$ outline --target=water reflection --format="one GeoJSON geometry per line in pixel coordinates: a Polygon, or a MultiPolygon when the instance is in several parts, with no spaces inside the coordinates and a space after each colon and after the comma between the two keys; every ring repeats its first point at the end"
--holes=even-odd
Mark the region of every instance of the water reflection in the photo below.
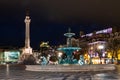
{"type": "Polygon", "coordinates": [[[7,64],[6,67],[6,77],[9,77],[9,64],[7,64]]]}
{"type": "Polygon", "coordinates": [[[101,74],[96,74],[94,75],[94,79],[96,80],[100,79],[101,80],[118,80],[117,76],[112,75],[114,74],[103,73],[99,73],[101,74]]]}

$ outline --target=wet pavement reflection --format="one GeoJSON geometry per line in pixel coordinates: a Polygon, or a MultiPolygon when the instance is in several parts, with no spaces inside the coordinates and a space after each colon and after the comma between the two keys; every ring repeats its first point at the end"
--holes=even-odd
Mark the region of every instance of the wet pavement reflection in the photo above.
{"type": "Polygon", "coordinates": [[[8,65],[6,66],[2,66],[4,67],[0,68],[0,80],[120,80],[120,66],[118,66],[117,70],[113,71],[99,71],[95,72],[97,71],[87,72],[40,72],[28,71],[24,70],[23,66],[17,67],[19,66],[16,66],[12,67],[8,65]]]}

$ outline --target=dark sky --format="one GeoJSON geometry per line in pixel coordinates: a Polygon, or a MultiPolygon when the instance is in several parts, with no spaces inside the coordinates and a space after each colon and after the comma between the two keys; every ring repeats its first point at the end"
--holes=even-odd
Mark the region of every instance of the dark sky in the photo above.
{"type": "Polygon", "coordinates": [[[104,29],[102,28],[113,26],[119,26],[120,22],[120,0],[0,0],[0,45],[3,46],[7,46],[5,45],[12,46],[19,46],[23,47],[24,46],[25,26],[24,21],[25,17],[26,9],[29,9],[31,20],[31,47],[35,48],[39,48],[39,45],[41,41],[50,41],[50,45],[54,45],[63,44],[65,43],[65,38],[63,35],[67,30],[70,26],[71,28],[73,30],[71,31],[76,33],[76,37],[80,36],[79,35],[79,31],[83,31],[87,33],[97,30],[104,29]]]}

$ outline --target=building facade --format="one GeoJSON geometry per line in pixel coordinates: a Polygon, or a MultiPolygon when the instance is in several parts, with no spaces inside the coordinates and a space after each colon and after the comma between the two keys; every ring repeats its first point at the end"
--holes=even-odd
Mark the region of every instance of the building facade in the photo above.
{"type": "Polygon", "coordinates": [[[89,57],[85,58],[85,61],[88,60],[87,58],[89,58],[89,61],[86,61],[93,64],[109,64],[109,63],[112,63],[112,61],[113,61],[113,63],[117,63],[117,62],[115,58],[113,58],[114,55],[117,55],[117,60],[119,61],[120,58],[119,57],[120,57],[119,53],[120,54],[119,52],[120,52],[120,47],[119,47],[120,44],[119,43],[120,40],[119,39],[120,39],[120,31],[118,29],[115,28],[107,28],[107,29],[104,29],[99,31],[96,31],[92,33],[86,34],[85,35],[81,35],[79,39],[79,44],[80,46],[83,50],[86,50],[86,53],[84,53],[85,56],[87,55],[89,57]],[[113,45],[113,44],[110,44],[111,40],[115,39],[116,40],[117,39],[117,42],[118,42],[118,47],[117,48],[118,50],[117,50],[116,54],[115,53],[114,54],[111,52],[111,50],[113,48],[109,49],[110,45],[113,45]],[[112,60],[113,59],[113,60],[112,60]]]}

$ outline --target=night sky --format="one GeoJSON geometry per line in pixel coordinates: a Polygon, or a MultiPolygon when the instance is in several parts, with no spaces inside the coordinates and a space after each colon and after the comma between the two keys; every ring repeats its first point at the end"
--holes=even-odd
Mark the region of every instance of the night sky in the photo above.
{"type": "Polygon", "coordinates": [[[53,45],[65,44],[66,42],[65,38],[66,39],[63,35],[67,31],[69,27],[73,30],[71,31],[76,33],[76,36],[74,37],[79,37],[79,31],[83,31],[86,33],[87,33],[98,30],[103,29],[107,27],[115,26],[119,26],[120,24],[120,0],[0,0],[0,46],[12,46],[17,47],[15,46],[24,47],[25,31],[25,25],[24,21],[26,13],[26,9],[29,9],[31,21],[31,26],[30,24],[31,30],[31,47],[35,48],[33,49],[39,48],[39,45],[41,41],[47,41],[51,42],[48,44],[53,45]]]}

